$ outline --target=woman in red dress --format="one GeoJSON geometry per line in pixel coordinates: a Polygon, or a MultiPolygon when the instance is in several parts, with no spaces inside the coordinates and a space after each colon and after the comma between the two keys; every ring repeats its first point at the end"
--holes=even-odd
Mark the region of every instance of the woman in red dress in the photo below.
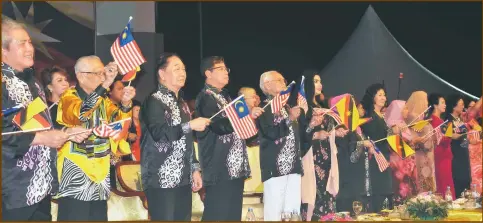
{"type": "MultiPolygon", "coordinates": [[[[452,175],[452,161],[453,155],[451,149],[451,139],[446,137],[439,133],[435,133],[433,138],[435,142],[436,146],[434,152],[435,164],[435,168],[436,182],[437,192],[444,196],[449,185],[453,198],[454,201],[455,197],[455,193],[453,180],[452,175]]],[[[446,108],[445,100],[443,96],[439,94],[430,94],[428,100],[432,106],[430,110],[431,118],[431,125],[435,128],[439,126],[444,122],[441,118],[441,114],[445,112],[446,108]]],[[[436,131],[441,131],[440,128],[433,130],[436,131]]]]}

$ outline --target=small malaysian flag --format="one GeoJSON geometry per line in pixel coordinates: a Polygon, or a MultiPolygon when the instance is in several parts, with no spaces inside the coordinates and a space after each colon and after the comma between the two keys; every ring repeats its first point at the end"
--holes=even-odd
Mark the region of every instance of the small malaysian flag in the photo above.
{"type": "Polygon", "coordinates": [[[117,38],[112,45],[110,50],[112,55],[120,70],[123,75],[131,71],[136,70],[138,66],[146,62],[146,60],[143,55],[141,51],[133,37],[130,26],[131,18],[130,18],[129,22],[121,34],[117,38]]]}
{"type": "Polygon", "coordinates": [[[305,113],[308,112],[308,104],[306,98],[306,96],[304,88],[305,77],[303,76],[302,75],[302,79],[300,84],[298,93],[297,102],[298,106],[304,109],[305,113]]]}
{"type": "Polygon", "coordinates": [[[241,95],[231,103],[227,107],[225,111],[232,125],[234,130],[239,137],[243,139],[247,139],[257,134],[258,130],[254,121],[251,116],[247,105],[244,98],[244,95],[241,95]]]}
{"type": "Polygon", "coordinates": [[[280,108],[284,107],[288,100],[291,92],[294,86],[295,82],[292,82],[287,88],[286,90],[281,92],[276,96],[272,99],[271,108],[272,113],[277,113],[282,109],[280,108]]]}
{"type": "Polygon", "coordinates": [[[93,133],[97,136],[101,138],[106,138],[113,137],[120,133],[122,130],[122,125],[121,123],[107,124],[107,122],[103,120],[102,122],[101,120],[101,125],[98,126],[93,129],[93,133]]]}
{"type": "Polygon", "coordinates": [[[380,172],[382,172],[386,170],[389,166],[389,163],[381,152],[375,145],[375,143],[373,143],[374,148],[376,152],[374,155],[375,158],[379,168],[380,172]]]}

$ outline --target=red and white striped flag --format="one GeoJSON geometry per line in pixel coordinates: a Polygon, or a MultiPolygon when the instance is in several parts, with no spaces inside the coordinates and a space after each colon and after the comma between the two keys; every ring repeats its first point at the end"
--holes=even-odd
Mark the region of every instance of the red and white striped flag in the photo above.
{"type": "Polygon", "coordinates": [[[122,129],[122,125],[119,123],[109,125],[105,120],[101,121],[101,125],[98,126],[93,129],[93,133],[97,136],[101,138],[106,138],[113,137],[120,133],[122,129]]]}
{"type": "Polygon", "coordinates": [[[243,139],[247,139],[257,134],[258,130],[254,121],[251,116],[243,95],[241,95],[227,106],[225,111],[232,125],[234,130],[239,137],[243,139]]]}
{"type": "Polygon", "coordinates": [[[375,143],[372,143],[376,152],[374,155],[375,158],[379,168],[380,172],[382,172],[386,170],[389,166],[389,163],[381,152],[375,145],[375,143]]]}
{"type": "Polygon", "coordinates": [[[284,107],[288,100],[291,92],[294,86],[295,82],[292,82],[287,88],[286,90],[281,92],[276,96],[272,99],[271,108],[272,113],[277,113],[282,109],[280,108],[284,107]]]}
{"type": "Polygon", "coordinates": [[[136,70],[137,67],[146,62],[146,60],[143,55],[141,51],[133,37],[131,32],[130,23],[130,19],[128,23],[123,31],[117,38],[111,47],[110,51],[121,72],[123,75],[131,71],[136,70]]]}

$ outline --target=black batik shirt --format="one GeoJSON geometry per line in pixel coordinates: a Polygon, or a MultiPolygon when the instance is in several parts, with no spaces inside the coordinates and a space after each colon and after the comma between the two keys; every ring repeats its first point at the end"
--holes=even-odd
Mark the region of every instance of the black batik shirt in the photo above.
{"type": "Polygon", "coordinates": [[[141,168],[143,189],[156,188],[174,188],[190,184],[193,172],[200,169],[194,153],[194,144],[193,135],[189,126],[190,116],[189,108],[182,98],[181,93],[176,97],[175,93],[169,90],[164,85],[159,85],[157,90],[146,99],[141,109],[142,136],[141,145],[141,168]]]}
{"type": "MultiPolygon", "coordinates": [[[[5,205],[7,209],[19,208],[33,205],[39,202],[47,196],[56,193],[58,189],[58,183],[56,167],[56,150],[42,145],[30,146],[35,136],[35,133],[18,134],[2,136],[2,201],[5,205]]],[[[33,100],[39,97],[46,103],[44,92],[35,79],[33,69],[27,69],[22,72],[15,71],[9,65],[2,63],[2,108],[5,109],[21,104],[27,105],[33,100]]],[[[2,116],[2,133],[22,130],[14,124],[12,120],[15,114],[6,117],[2,116]]],[[[48,110],[46,110],[40,114],[51,124],[52,124],[48,110]]]]}
{"type": "MultiPolygon", "coordinates": [[[[202,132],[196,132],[198,143],[200,163],[203,173],[203,181],[204,185],[213,185],[221,181],[242,178],[246,178],[250,176],[250,168],[249,166],[246,142],[235,133],[229,120],[223,111],[211,120],[211,125],[202,132]]],[[[195,116],[209,118],[225,107],[231,100],[229,95],[225,89],[221,91],[208,85],[207,84],[197,96],[195,106],[196,107],[195,116]]]]}
{"type": "Polygon", "coordinates": [[[292,174],[303,174],[302,170],[300,144],[300,136],[298,124],[305,122],[305,114],[302,110],[297,122],[289,121],[288,108],[284,107],[280,110],[280,115],[274,115],[271,111],[271,104],[265,109],[265,111],[257,120],[257,125],[259,130],[260,148],[260,162],[262,182],[264,182],[273,177],[277,177],[292,174]]]}

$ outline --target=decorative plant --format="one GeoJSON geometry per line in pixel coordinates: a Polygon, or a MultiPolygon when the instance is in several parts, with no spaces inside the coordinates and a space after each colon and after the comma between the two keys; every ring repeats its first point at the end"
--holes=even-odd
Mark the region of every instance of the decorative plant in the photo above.
{"type": "Polygon", "coordinates": [[[448,215],[448,202],[442,199],[442,197],[432,194],[424,193],[410,199],[406,203],[406,209],[409,214],[412,218],[417,218],[423,220],[438,220],[446,218],[448,215]]]}

